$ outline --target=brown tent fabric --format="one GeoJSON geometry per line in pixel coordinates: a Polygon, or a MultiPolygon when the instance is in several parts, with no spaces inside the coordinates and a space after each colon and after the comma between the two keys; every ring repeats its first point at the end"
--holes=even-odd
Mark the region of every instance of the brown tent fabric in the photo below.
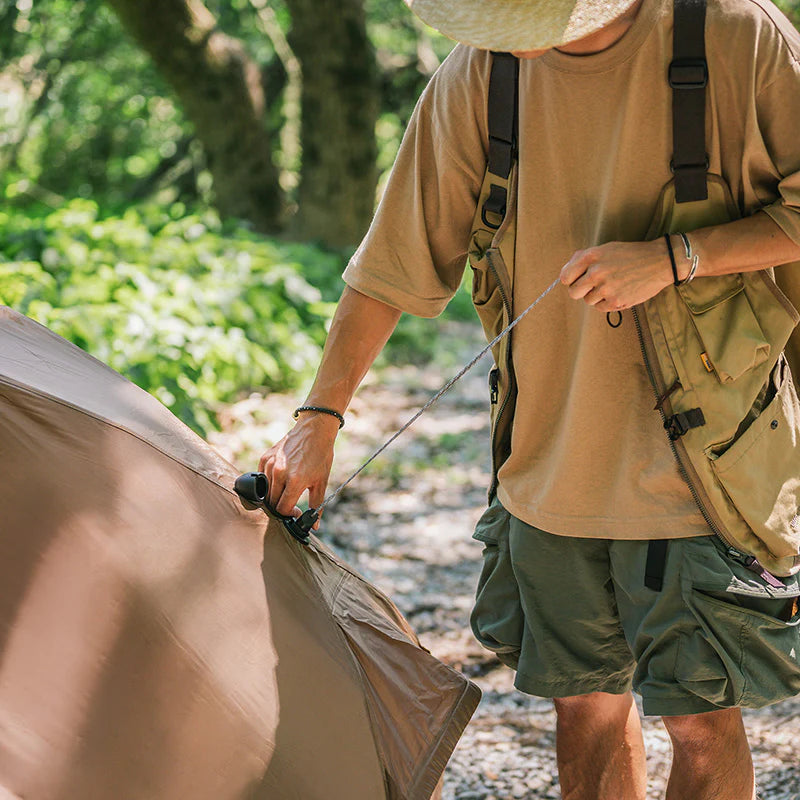
{"type": "Polygon", "coordinates": [[[449,756],[478,702],[479,689],[424,650],[393,604],[316,540],[303,547],[261,512],[245,511],[232,489],[237,471],[146,393],[65,340],[9,308],[0,308],[0,745],[0,797],[33,800],[228,800],[427,800],[433,793],[449,756]]]}

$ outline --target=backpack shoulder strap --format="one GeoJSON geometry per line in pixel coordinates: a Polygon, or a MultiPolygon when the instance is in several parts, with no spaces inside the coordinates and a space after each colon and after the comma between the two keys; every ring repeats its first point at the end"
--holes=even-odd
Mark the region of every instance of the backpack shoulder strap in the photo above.
{"type": "Polygon", "coordinates": [[[668,79],[672,93],[673,151],[671,166],[675,179],[676,203],[707,199],[706,176],[709,164],[705,144],[705,115],[706,89],[708,82],[708,67],[705,55],[705,32],[706,0],[674,0],[673,29],[673,58],[669,66],[668,79]]]}
{"type": "Polygon", "coordinates": [[[493,52],[488,97],[488,157],[486,178],[483,185],[488,184],[488,194],[483,192],[480,200],[481,220],[489,228],[495,230],[499,228],[505,216],[508,202],[508,183],[513,163],[517,158],[518,92],[519,60],[508,52],[493,52]]]}

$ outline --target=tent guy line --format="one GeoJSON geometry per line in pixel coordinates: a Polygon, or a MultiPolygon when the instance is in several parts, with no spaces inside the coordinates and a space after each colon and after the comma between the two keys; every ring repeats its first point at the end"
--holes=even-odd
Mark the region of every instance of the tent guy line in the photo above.
{"type": "Polygon", "coordinates": [[[267,480],[263,473],[246,473],[237,479],[236,490],[245,501],[263,508],[283,524],[292,536],[306,545],[309,540],[308,535],[324,509],[371,463],[382,453],[437,401],[481,359],[498,343],[559,284],[561,278],[556,278],[546,289],[446,383],[398,430],[345,480],[323,500],[319,507],[309,509],[297,518],[280,514],[266,500],[268,489],[267,480]]]}

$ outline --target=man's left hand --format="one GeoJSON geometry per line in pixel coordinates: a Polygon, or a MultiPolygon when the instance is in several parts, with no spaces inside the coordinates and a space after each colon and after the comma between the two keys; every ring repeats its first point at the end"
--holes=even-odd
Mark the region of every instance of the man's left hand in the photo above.
{"type": "MultiPolygon", "coordinates": [[[[581,299],[602,312],[621,311],[648,300],[672,282],[672,271],[663,238],[648,242],[611,242],[576,252],[562,269],[560,279],[568,288],[569,295],[574,299],[581,299]]],[[[683,260],[683,253],[676,252],[676,258],[683,260]]]]}

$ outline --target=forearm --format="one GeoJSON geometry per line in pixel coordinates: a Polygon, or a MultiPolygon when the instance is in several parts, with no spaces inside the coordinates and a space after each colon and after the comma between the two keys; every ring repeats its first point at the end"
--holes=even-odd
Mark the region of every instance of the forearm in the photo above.
{"type": "MultiPolygon", "coordinates": [[[[648,300],[674,281],[664,236],[648,242],[611,242],[576,252],[561,271],[561,279],[574,299],[581,300],[603,312],[623,310],[648,300]]],[[[694,255],[699,257],[695,278],[753,271],[800,260],[800,245],[794,243],[766,213],[759,212],[750,217],[693,231],[687,234],[694,255]]],[[[686,258],[683,243],[678,233],[670,236],[678,278],[682,280],[689,276],[692,260],[686,258]]]]}
{"type": "MultiPolygon", "coordinates": [[[[344,291],[337,307],[314,384],[304,405],[326,407],[343,414],[362,379],[393,331],[401,312],[347,287],[344,291]]],[[[310,505],[317,507],[322,503],[332,463],[334,443],[340,422],[331,414],[302,412],[295,426],[277,443],[263,454],[259,462],[259,470],[265,472],[268,481],[270,502],[282,514],[300,513],[295,505],[304,491],[308,488],[310,505]]]]}
{"type": "Polygon", "coordinates": [[[329,407],[343,414],[359,384],[392,333],[401,315],[400,311],[382,302],[371,298],[347,286],[339,302],[326,343],[318,372],[305,404],[329,407]]]}
{"type": "MultiPolygon", "coordinates": [[[[766,213],[759,212],[749,217],[723,224],[700,229],[688,234],[693,250],[699,257],[696,276],[711,276],[753,271],[800,260],[800,246],[791,240],[783,231],[766,213]]],[[[672,240],[679,267],[679,277],[685,277],[689,269],[689,262],[685,259],[683,246],[678,236],[673,234],[672,240]]]]}

